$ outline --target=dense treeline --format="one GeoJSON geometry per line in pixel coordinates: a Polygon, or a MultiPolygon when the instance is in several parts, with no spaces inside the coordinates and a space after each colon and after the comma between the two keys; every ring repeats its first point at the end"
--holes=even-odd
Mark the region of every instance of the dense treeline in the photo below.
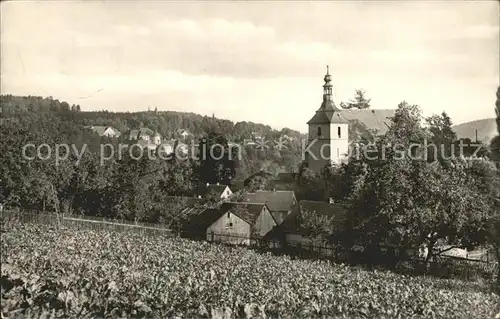
{"type": "Polygon", "coordinates": [[[176,214],[180,203],[171,204],[169,196],[194,196],[200,186],[208,182],[230,184],[236,179],[243,179],[254,172],[264,169],[275,173],[295,170],[300,162],[300,133],[287,129],[276,131],[265,125],[243,122],[234,124],[230,121],[206,117],[190,113],[152,111],[135,113],[82,112],[79,105],[73,105],[50,98],[4,95],[1,100],[2,116],[0,151],[0,202],[7,206],[61,213],[76,213],[154,222],[180,222],[176,214]],[[124,143],[128,130],[146,127],[167,137],[174,137],[178,128],[187,129],[205,151],[205,155],[182,160],[174,158],[162,159],[156,151],[147,151],[141,155],[140,149],[131,148],[117,154],[119,144],[124,143]],[[98,125],[112,126],[123,132],[119,139],[101,137],[84,127],[98,125]],[[287,147],[277,150],[269,140],[287,135],[287,147]],[[103,160],[102,145],[114,145],[115,155],[109,159],[103,160]],[[212,154],[217,158],[213,159],[208,151],[213,144],[224,145],[224,154],[212,154]],[[267,142],[261,145],[245,145],[240,141],[254,139],[257,134],[267,142]],[[228,148],[230,142],[240,143],[238,148],[228,148]],[[68,145],[67,149],[56,145],[68,145]]]}
{"type": "MultiPolygon", "coordinates": [[[[2,94],[1,103],[3,117],[17,120],[21,118],[39,118],[41,122],[53,122],[52,127],[47,128],[48,134],[63,135],[69,143],[81,144],[88,143],[90,148],[94,150],[99,147],[101,141],[108,141],[105,138],[101,140],[84,129],[85,126],[111,126],[119,130],[123,134],[117,141],[124,142],[127,138],[127,132],[133,129],[148,128],[161,134],[163,139],[180,138],[176,131],[180,129],[184,129],[191,133],[187,141],[197,142],[208,132],[215,132],[224,136],[229,142],[238,143],[242,149],[241,161],[237,165],[235,179],[243,179],[261,168],[275,173],[294,170],[300,162],[301,140],[305,137],[298,132],[287,128],[279,131],[265,125],[248,122],[240,122],[234,123],[230,121],[191,113],[167,111],[152,111],[132,113],[117,113],[105,111],[93,112],[82,112],[79,105],[70,105],[66,102],[55,99],[32,96],[22,97],[2,94]],[[254,145],[247,147],[245,141],[255,139],[255,135],[262,138],[267,144],[260,148],[254,145]],[[272,147],[277,140],[283,136],[287,138],[285,147],[278,151],[272,147]]],[[[38,131],[40,127],[33,127],[33,131],[38,131]]],[[[50,136],[46,136],[48,141],[51,141],[50,136]]]]}

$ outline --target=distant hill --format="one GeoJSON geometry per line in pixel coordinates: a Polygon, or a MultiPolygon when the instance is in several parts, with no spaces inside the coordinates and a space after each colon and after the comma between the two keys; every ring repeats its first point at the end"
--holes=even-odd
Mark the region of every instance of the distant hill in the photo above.
{"type": "Polygon", "coordinates": [[[490,118],[488,119],[483,119],[464,123],[453,126],[453,129],[456,133],[458,138],[468,138],[472,140],[476,140],[476,131],[477,133],[477,139],[483,142],[488,142],[496,135],[497,131],[496,125],[495,118],[490,118]]]}

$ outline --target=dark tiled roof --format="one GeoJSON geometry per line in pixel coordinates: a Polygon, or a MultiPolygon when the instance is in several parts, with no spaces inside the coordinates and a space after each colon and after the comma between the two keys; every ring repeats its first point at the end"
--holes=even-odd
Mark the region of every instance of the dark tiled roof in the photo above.
{"type": "Polygon", "coordinates": [[[266,205],[262,203],[255,203],[233,202],[226,202],[221,205],[220,210],[220,214],[219,216],[230,211],[236,215],[244,220],[251,225],[254,225],[257,219],[263,210],[266,205]]]}
{"type": "Polygon", "coordinates": [[[218,209],[200,209],[199,213],[195,215],[190,219],[189,224],[189,230],[196,231],[205,232],[208,227],[210,226],[218,219],[223,215],[221,213],[218,209]]]}
{"type": "Polygon", "coordinates": [[[378,134],[385,134],[391,121],[390,118],[394,116],[395,112],[395,109],[342,109],[334,112],[330,111],[325,111],[320,108],[307,124],[318,124],[341,123],[346,123],[357,120],[365,125],[369,130],[376,130],[378,134]]]}
{"type": "Polygon", "coordinates": [[[345,124],[349,123],[347,119],[341,115],[341,112],[337,111],[330,111],[318,110],[314,116],[306,123],[309,124],[328,124],[332,123],[345,124]]]}
{"type": "Polygon", "coordinates": [[[245,199],[249,202],[260,203],[265,203],[268,207],[270,211],[291,211],[296,201],[294,191],[288,191],[278,190],[276,191],[256,191],[255,193],[251,193],[247,194],[245,199]]]}
{"type": "Polygon", "coordinates": [[[390,118],[395,115],[395,109],[344,109],[340,111],[340,112],[344,118],[350,121],[356,120],[364,124],[368,129],[372,130],[376,130],[378,134],[385,134],[391,122],[390,118]]]}

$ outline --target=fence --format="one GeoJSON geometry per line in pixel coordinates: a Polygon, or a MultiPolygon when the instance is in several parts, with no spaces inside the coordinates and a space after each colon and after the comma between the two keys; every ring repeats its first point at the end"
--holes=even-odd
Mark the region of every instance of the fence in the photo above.
{"type": "Polygon", "coordinates": [[[285,240],[269,239],[251,236],[242,236],[241,234],[205,232],[175,232],[160,224],[143,223],[120,220],[111,220],[101,217],[59,216],[52,214],[40,214],[21,212],[13,212],[4,210],[1,215],[2,221],[7,223],[11,221],[26,223],[49,224],[55,224],[82,229],[101,229],[131,231],[138,231],[145,235],[159,233],[232,246],[240,246],[264,252],[270,252],[277,255],[285,255],[300,259],[323,259],[357,265],[362,264],[384,266],[402,272],[414,274],[430,274],[442,277],[458,277],[468,279],[479,276],[484,277],[492,277],[497,273],[499,265],[494,259],[467,258],[450,256],[438,256],[428,263],[424,263],[422,259],[417,258],[407,248],[395,247],[377,247],[372,251],[367,251],[351,249],[346,249],[340,246],[318,242],[303,243],[299,242],[289,242],[285,240]]]}
{"type": "MultiPolygon", "coordinates": [[[[242,236],[237,234],[223,233],[206,233],[196,239],[202,238],[209,242],[233,246],[242,246],[265,252],[270,252],[277,255],[285,255],[300,259],[319,259],[328,260],[338,263],[340,262],[353,265],[360,265],[379,266],[394,270],[401,273],[409,274],[430,275],[445,278],[453,278],[474,279],[479,277],[491,279],[497,274],[499,265],[494,259],[469,258],[452,256],[436,256],[429,262],[415,256],[411,249],[398,247],[377,247],[372,251],[346,249],[340,246],[323,243],[312,243],[289,242],[277,240],[271,240],[249,236],[242,236]]],[[[193,233],[183,233],[182,236],[194,239],[197,234],[193,233]]]]}
{"type": "Polygon", "coordinates": [[[136,230],[144,233],[149,232],[160,232],[174,235],[175,233],[168,228],[160,224],[135,222],[124,220],[112,220],[101,217],[89,216],[69,216],[50,214],[25,212],[3,211],[1,217],[3,221],[15,221],[23,223],[32,222],[30,223],[45,224],[59,224],[64,226],[91,229],[102,229],[125,230],[136,230]]]}

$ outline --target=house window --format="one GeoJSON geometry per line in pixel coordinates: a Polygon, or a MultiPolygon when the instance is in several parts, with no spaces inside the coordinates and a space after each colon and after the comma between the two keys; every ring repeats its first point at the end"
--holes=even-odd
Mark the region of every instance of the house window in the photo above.
{"type": "Polygon", "coordinates": [[[338,130],[338,137],[341,138],[341,128],[339,125],[338,130]]]}
{"type": "Polygon", "coordinates": [[[321,136],[322,135],[321,128],[322,127],[318,127],[317,130],[317,136],[321,136]]]}
{"type": "Polygon", "coordinates": [[[230,218],[230,212],[227,213],[227,218],[230,218]]]}

